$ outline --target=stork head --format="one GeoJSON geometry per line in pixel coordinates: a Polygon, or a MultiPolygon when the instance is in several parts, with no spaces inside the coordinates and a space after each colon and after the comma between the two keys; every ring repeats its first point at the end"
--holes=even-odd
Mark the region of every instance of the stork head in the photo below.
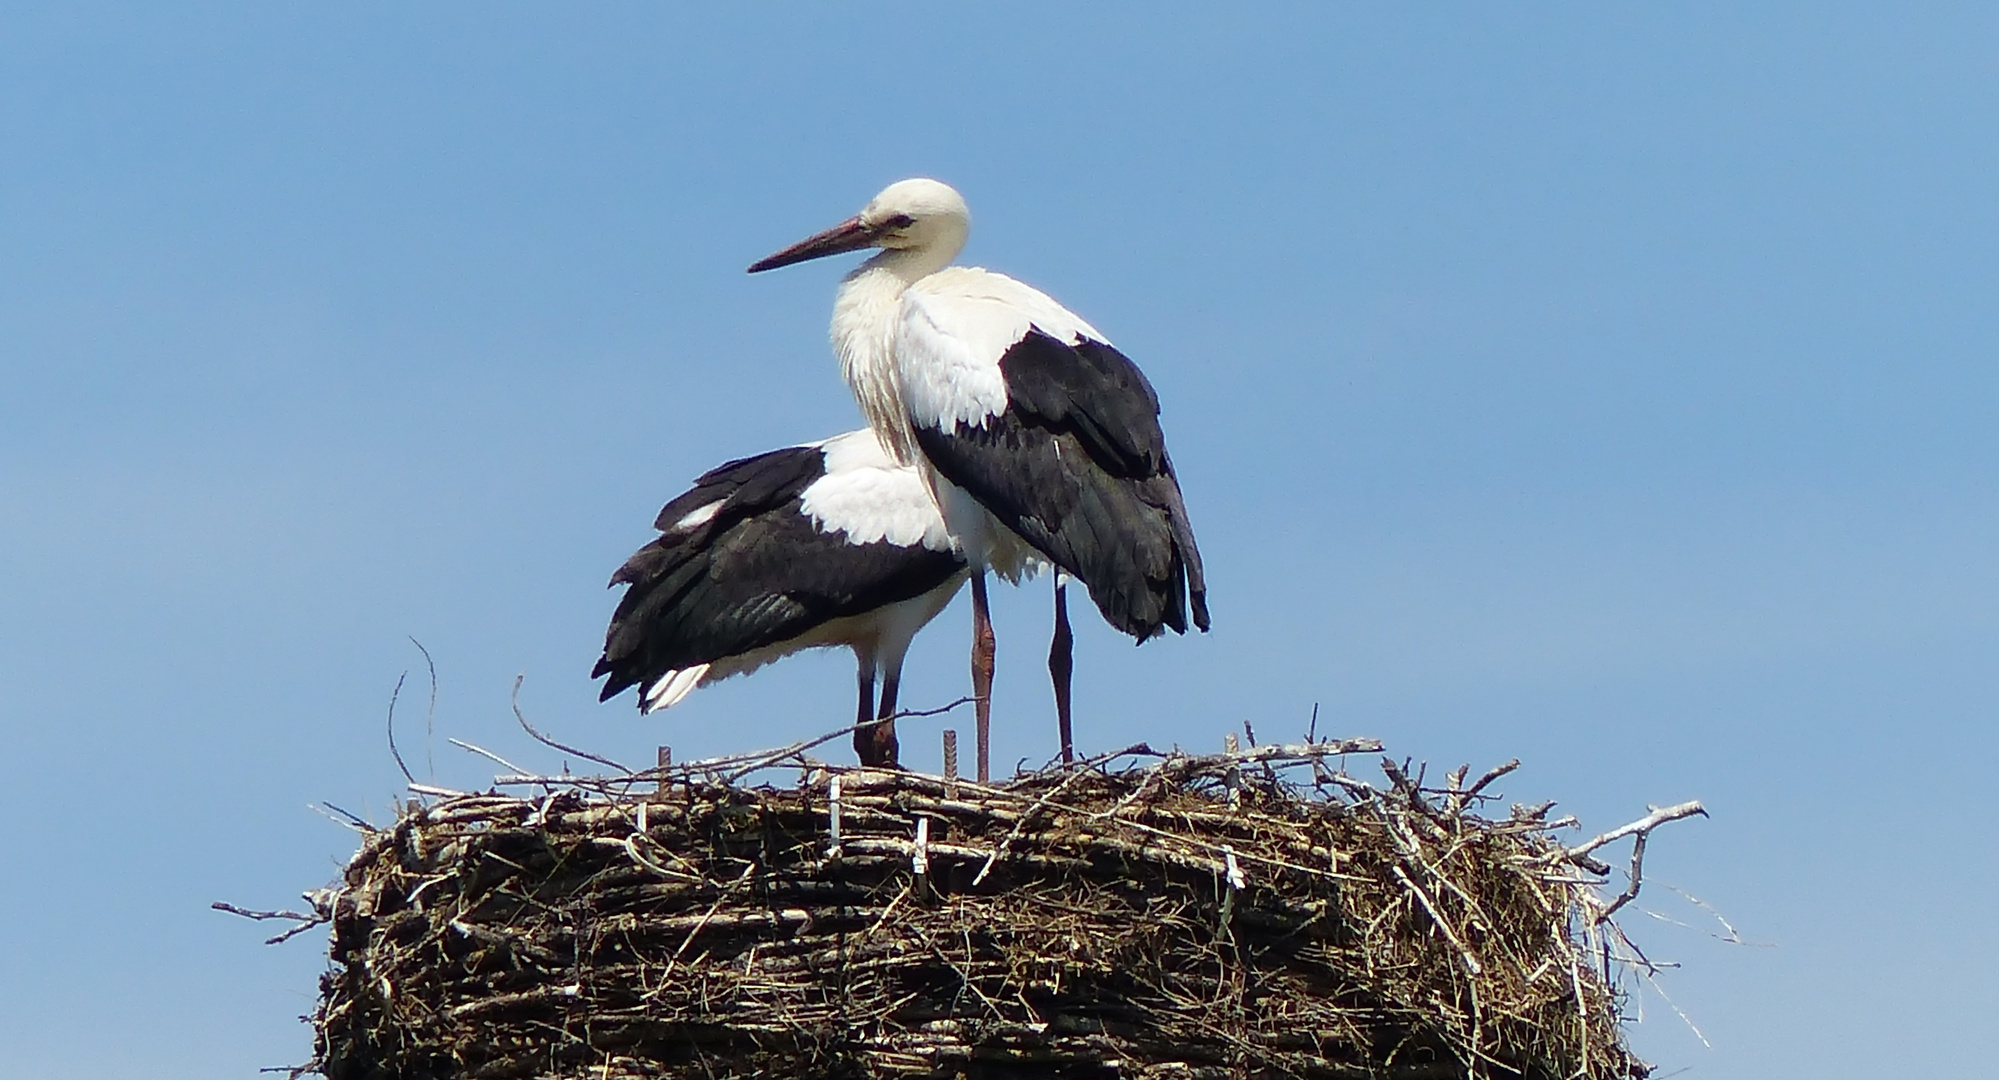
{"type": "Polygon", "coordinates": [[[950,262],[962,247],[969,232],[969,213],[963,198],[950,186],[932,179],[914,178],[896,182],[882,191],[856,216],[752,264],[748,272],[755,273],[821,257],[868,248],[910,252],[937,270],[950,262]]]}

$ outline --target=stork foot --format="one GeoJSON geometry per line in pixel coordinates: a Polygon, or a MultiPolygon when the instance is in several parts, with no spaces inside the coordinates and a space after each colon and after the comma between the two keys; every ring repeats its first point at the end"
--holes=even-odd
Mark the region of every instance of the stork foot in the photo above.
{"type": "Polygon", "coordinates": [[[873,768],[901,769],[899,762],[899,743],[893,721],[888,720],[862,728],[855,732],[855,749],[862,765],[873,768]]]}

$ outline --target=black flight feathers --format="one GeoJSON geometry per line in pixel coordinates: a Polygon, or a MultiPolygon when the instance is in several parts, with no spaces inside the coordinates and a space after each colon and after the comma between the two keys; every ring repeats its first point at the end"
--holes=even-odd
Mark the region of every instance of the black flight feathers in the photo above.
{"type": "Polygon", "coordinates": [[[630,686],[648,683],[664,673],[785,643],[834,618],[865,613],[889,603],[916,597],[950,580],[964,565],[955,554],[882,542],[855,544],[842,532],[822,533],[801,508],[801,494],[825,473],[824,455],[816,446],[779,450],[731,462],[700,476],[691,490],[669,502],[656,520],[662,535],[635,553],[611,580],[629,586],[614,614],[593,677],[609,676],[600,697],[606,700],[630,686]],[[684,530],[675,527],[692,512],[720,501],[722,505],[705,521],[684,530]]]}
{"type": "MultiPolygon", "coordinates": [[[[666,532],[694,511],[718,501],[728,501],[712,520],[720,525],[724,516],[734,519],[769,509],[801,494],[805,488],[825,475],[824,452],[818,447],[804,446],[781,449],[730,461],[709,471],[695,480],[691,489],[666,503],[653,523],[656,530],[666,532]]],[[[613,575],[613,585],[627,580],[613,575]]]]}
{"type": "Polygon", "coordinates": [[[1157,395],[1137,366],[1110,345],[1086,339],[1073,347],[1036,329],[1010,348],[999,361],[1010,402],[1006,411],[975,428],[958,422],[950,433],[917,424],[916,438],[927,458],[945,478],[967,491],[1002,523],[1084,584],[1110,624],[1142,641],[1169,628],[1184,634],[1191,602],[1193,625],[1204,631],[1210,628],[1202,564],[1159,423],[1157,395]]]}

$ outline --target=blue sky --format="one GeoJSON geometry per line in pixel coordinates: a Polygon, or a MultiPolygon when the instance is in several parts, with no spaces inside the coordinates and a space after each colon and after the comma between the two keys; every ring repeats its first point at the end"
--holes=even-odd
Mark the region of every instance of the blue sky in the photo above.
{"type": "MultiPolygon", "coordinates": [[[[105,8],[73,4],[0,14],[0,726],[13,768],[0,796],[12,843],[0,903],[0,1075],[232,1077],[303,1060],[322,935],[272,950],[209,901],[280,907],[330,878],[355,839],[306,808],[323,799],[383,818],[400,780],[381,738],[388,692],[425,642],[442,676],[433,746],[410,708],[403,743],[420,775],[471,786],[492,770],[442,742],[454,735],[553,769],[506,711],[516,673],[529,714],[559,737],[631,761],[776,744],[845,722],[852,669],[842,656],[803,657],[641,720],[625,700],[599,707],[587,675],[615,597],[602,584],[684,482],[717,461],[858,425],[823,339],[837,265],[747,277],[748,262],[848,214],[888,180],[929,173],[959,186],[975,212],[967,258],[1045,287],[1114,337],[1154,379],[1211,575],[1215,632],[1133,648],[1095,620],[1079,623],[1078,742],[1216,745],[1246,717],[1266,736],[1299,734],[1316,702],[1322,731],[1372,735],[1436,768],[1523,758],[1508,798],[1560,801],[1594,827],[1697,796],[1716,814],[1659,836],[1646,901],[1633,933],[1680,968],[1661,980],[1712,1048],[1648,991],[1636,1044],[1668,1070],[1699,1077],[1974,1075],[1993,1011],[1995,849],[1984,798],[1999,691],[1999,211],[1999,16],[1971,5],[1266,6],[1250,13],[1187,6],[734,8],[695,16],[634,5],[266,5],[105,8]],[[1763,948],[1726,947],[1669,884],[1712,905],[1763,948]]],[[[1051,755],[1044,588],[999,592],[998,760],[1051,755]]],[[[942,704],[965,687],[963,600],[917,643],[904,701],[942,704]]],[[[912,763],[934,767],[935,722],[905,729],[912,763]]]]}

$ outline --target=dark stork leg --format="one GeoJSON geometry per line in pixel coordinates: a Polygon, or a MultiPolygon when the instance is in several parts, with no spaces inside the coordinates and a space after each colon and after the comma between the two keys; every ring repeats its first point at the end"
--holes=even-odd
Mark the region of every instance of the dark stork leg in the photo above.
{"type": "Polygon", "coordinates": [[[852,739],[861,766],[871,766],[878,764],[873,758],[876,736],[871,722],[876,719],[874,703],[875,675],[875,665],[873,656],[863,656],[857,650],[858,668],[858,693],[857,726],[852,739]]]}
{"type": "Polygon", "coordinates": [[[995,645],[990,619],[983,570],[975,567],[971,575],[973,617],[973,636],[971,660],[976,726],[977,779],[980,784],[989,783],[989,736],[995,645]]]}
{"type": "Polygon", "coordinates": [[[1055,575],[1054,602],[1055,622],[1048,660],[1057,708],[1061,757],[1065,765],[1074,762],[1072,740],[1071,711],[1071,680],[1073,668],[1073,637],[1066,609],[1065,584],[1059,569],[1055,575]]]}
{"type": "Polygon", "coordinates": [[[880,721],[873,729],[873,740],[876,759],[872,764],[879,767],[899,769],[899,747],[894,720],[897,702],[900,670],[898,666],[886,672],[883,678],[880,703],[877,715],[880,721]]]}

